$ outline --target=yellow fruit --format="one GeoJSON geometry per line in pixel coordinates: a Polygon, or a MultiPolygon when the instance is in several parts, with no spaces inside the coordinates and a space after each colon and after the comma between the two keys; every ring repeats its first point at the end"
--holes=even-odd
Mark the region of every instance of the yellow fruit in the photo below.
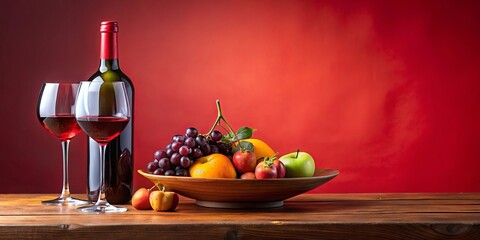
{"type": "Polygon", "coordinates": [[[229,158],[224,155],[220,154],[210,154],[210,155],[202,157],[196,160],[194,164],[189,168],[190,177],[207,178],[236,178],[236,172],[234,167],[232,163],[229,158]]]}
{"type": "Polygon", "coordinates": [[[151,207],[154,210],[158,212],[163,211],[173,211],[177,207],[179,199],[177,194],[175,192],[161,191],[154,191],[150,193],[149,200],[151,207]]]}
{"type": "Polygon", "coordinates": [[[252,143],[252,144],[254,147],[254,152],[257,159],[263,158],[266,157],[270,157],[274,155],[276,153],[275,152],[268,144],[263,141],[259,139],[245,139],[239,141],[244,141],[252,143]]]}

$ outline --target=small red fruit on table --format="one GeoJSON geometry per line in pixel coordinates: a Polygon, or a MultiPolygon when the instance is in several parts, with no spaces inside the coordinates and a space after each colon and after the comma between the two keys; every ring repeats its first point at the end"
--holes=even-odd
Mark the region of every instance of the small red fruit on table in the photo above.
{"type": "Polygon", "coordinates": [[[152,208],[150,204],[149,198],[153,187],[149,189],[143,188],[141,188],[136,191],[132,197],[131,203],[134,208],[138,210],[151,210],[152,208]]]}

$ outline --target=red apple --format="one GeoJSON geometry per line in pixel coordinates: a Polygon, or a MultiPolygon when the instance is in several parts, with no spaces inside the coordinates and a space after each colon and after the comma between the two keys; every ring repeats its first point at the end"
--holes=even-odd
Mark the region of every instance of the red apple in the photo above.
{"type": "Polygon", "coordinates": [[[145,188],[141,188],[137,190],[132,197],[131,202],[133,207],[138,210],[150,210],[152,209],[149,198],[150,196],[151,191],[145,188]]]}
{"type": "Polygon", "coordinates": [[[262,179],[277,178],[277,170],[273,165],[273,161],[262,161],[264,162],[260,162],[256,167],[255,171],[255,175],[256,179],[262,179]]]}
{"type": "Polygon", "coordinates": [[[286,168],[282,162],[280,160],[276,159],[275,159],[273,163],[273,167],[276,168],[277,174],[277,178],[284,178],[286,174],[286,168]]]}
{"type": "Polygon", "coordinates": [[[247,173],[243,173],[240,177],[242,179],[255,179],[255,173],[253,172],[245,172],[247,173]]]}
{"type": "Polygon", "coordinates": [[[241,173],[252,172],[254,172],[257,164],[257,161],[256,156],[252,151],[248,150],[243,151],[239,150],[233,156],[233,163],[236,170],[241,173]]]}

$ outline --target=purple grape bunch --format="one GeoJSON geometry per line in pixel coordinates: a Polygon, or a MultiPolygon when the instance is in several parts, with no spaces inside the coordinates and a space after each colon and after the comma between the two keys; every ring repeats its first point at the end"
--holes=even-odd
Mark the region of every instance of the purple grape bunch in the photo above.
{"type": "Polygon", "coordinates": [[[220,153],[225,155],[231,159],[233,154],[231,146],[222,142],[223,134],[217,130],[213,130],[209,135],[199,134],[197,128],[191,127],[186,129],[184,136],[179,134],[172,137],[172,142],[167,145],[165,149],[161,149],[154,152],[154,161],[147,163],[147,170],[155,175],[176,176],[189,176],[189,168],[198,158],[215,153],[220,153]]]}

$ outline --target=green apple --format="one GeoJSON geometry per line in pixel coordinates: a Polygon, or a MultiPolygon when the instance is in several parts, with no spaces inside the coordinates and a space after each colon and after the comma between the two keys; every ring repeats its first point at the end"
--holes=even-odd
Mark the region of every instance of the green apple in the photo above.
{"type": "Polygon", "coordinates": [[[315,170],[315,162],[312,156],[305,152],[301,152],[297,151],[297,152],[290,153],[282,156],[278,159],[286,166],[286,173],[285,177],[289,178],[302,177],[313,177],[315,170]]]}

